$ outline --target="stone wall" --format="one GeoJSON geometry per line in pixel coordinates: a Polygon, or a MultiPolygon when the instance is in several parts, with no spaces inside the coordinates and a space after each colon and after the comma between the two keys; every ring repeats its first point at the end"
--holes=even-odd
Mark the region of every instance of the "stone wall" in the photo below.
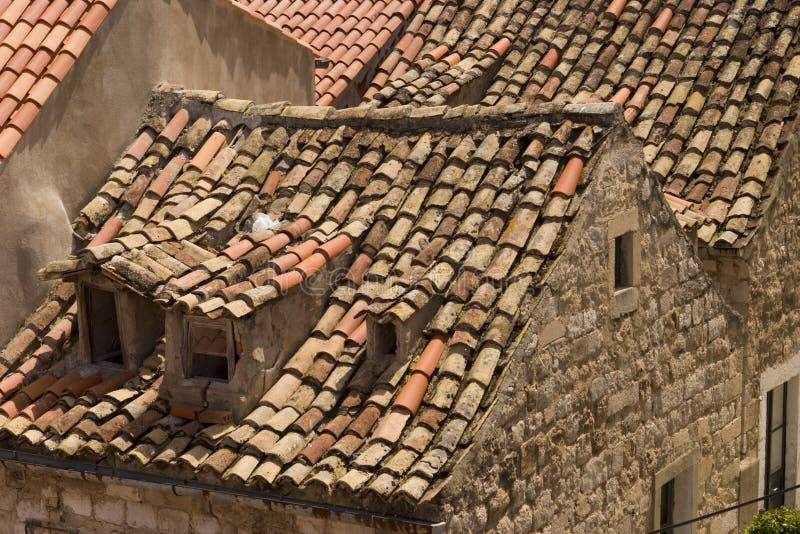
{"type": "MultiPolygon", "coordinates": [[[[741,331],[738,318],[724,303],[645,169],[640,146],[623,126],[614,131],[593,161],[593,179],[561,254],[527,309],[530,319],[476,443],[453,472],[453,476],[435,500],[444,504],[450,531],[539,532],[644,532],[653,526],[653,500],[657,473],[675,471],[675,462],[694,466],[695,513],[706,513],[737,502],[741,424],[741,355],[730,333],[741,331]],[[609,271],[609,231],[620,224],[638,227],[641,245],[640,283],[635,311],[620,313],[609,271]],[[638,221],[627,214],[633,206],[638,210],[638,221]]],[[[731,532],[737,527],[737,514],[732,512],[702,523],[699,532],[731,532]]]]}
{"type": "Polygon", "coordinates": [[[72,242],[70,222],[103,183],[113,163],[133,137],[153,87],[160,82],[173,82],[190,88],[218,90],[233,98],[249,98],[261,103],[287,99],[296,104],[311,104],[314,96],[314,52],[225,0],[119,0],[66,77],[58,86],[0,171],[4,207],[0,211],[0,298],[5,303],[0,314],[0,339],[7,340],[43,297],[46,287],[35,278],[35,272],[49,261],[67,256],[72,242]]]}
{"type": "MultiPolygon", "coordinates": [[[[720,269],[712,275],[721,287],[726,288],[747,282],[746,290],[738,290],[742,313],[746,316],[747,336],[743,394],[744,412],[743,472],[748,472],[744,479],[741,492],[743,500],[764,494],[764,448],[766,405],[765,397],[768,390],[782,382],[795,378],[800,374],[800,237],[797,230],[797,223],[800,216],[800,190],[797,180],[800,175],[800,143],[797,138],[800,127],[797,121],[788,136],[779,161],[779,169],[771,184],[772,203],[759,230],[737,258],[737,275],[720,269]]],[[[798,472],[788,473],[786,486],[798,483],[798,472]]],[[[749,519],[757,510],[755,506],[750,506],[743,515],[743,519],[749,519]]],[[[723,266],[725,261],[717,253],[713,257],[716,266],[723,266]]],[[[795,505],[800,504],[800,495],[788,495],[795,505]]],[[[798,400],[790,397],[789,402],[796,405],[798,400]]],[[[793,461],[799,461],[796,449],[793,461]]]]}
{"type": "MultiPolygon", "coordinates": [[[[0,512],[3,516],[0,526],[0,534],[25,534],[26,524],[51,525],[70,532],[124,533],[217,534],[227,533],[338,534],[364,534],[379,531],[405,532],[411,534],[436,532],[436,527],[367,515],[355,515],[343,510],[316,508],[188,488],[81,474],[77,472],[13,463],[6,463],[0,467],[0,512]]],[[[63,532],[43,530],[34,532],[63,532]]]]}

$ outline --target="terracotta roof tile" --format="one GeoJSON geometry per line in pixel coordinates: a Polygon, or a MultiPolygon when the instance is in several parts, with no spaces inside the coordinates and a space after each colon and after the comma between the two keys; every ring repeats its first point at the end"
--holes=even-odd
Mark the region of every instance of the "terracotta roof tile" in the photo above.
{"type": "Polygon", "coordinates": [[[0,158],[8,157],[21,136],[35,118],[38,111],[56,87],[58,81],[62,81],[115,2],[76,0],[36,0],[32,2],[16,0],[10,3],[0,4],[0,66],[0,123],[0,158]],[[12,126],[16,131],[5,132],[12,126]]]}
{"type": "Polygon", "coordinates": [[[709,219],[698,235],[703,242],[724,247],[745,245],[756,230],[773,189],[765,186],[775,171],[776,157],[767,166],[750,164],[760,151],[773,151],[797,110],[799,49],[796,40],[798,7],[785,3],[764,3],[745,8],[742,2],[693,1],[641,4],[618,0],[592,0],[584,3],[516,2],[507,10],[492,11],[494,3],[488,0],[466,4],[446,3],[414,13],[397,45],[402,47],[389,53],[366,89],[363,103],[373,106],[436,106],[458,98],[463,88],[481,76],[488,86],[481,102],[485,105],[556,101],[613,101],[624,105],[624,117],[643,144],[646,159],[668,193],[690,200],[700,212],[708,209],[709,219]],[[485,39],[477,39],[463,29],[487,9],[485,39]],[[729,196],[714,195],[719,183],[731,174],[738,179],[729,196]],[[453,65],[438,60],[446,50],[457,52],[462,61],[453,65]],[[503,56],[491,47],[498,38],[507,39],[508,51],[503,56]],[[459,68],[465,63],[472,66],[464,72],[459,68]],[[520,22],[510,31],[512,21],[520,22]]]}
{"type": "MultiPolygon", "coordinates": [[[[178,94],[180,103],[163,113],[163,131],[144,126],[111,173],[99,199],[116,189],[114,206],[91,201],[76,221],[75,232],[91,245],[73,258],[44,269],[43,276],[54,277],[91,265],[121,283],[168,306],[180,302],[187,313],[247,316],[334,263],[349,273],[336,281],[318,322],[255,407],[242,421],[230,421],[231,413],[159,400],[157,389],[164,372],[162,342],[151,357],[158,365],[98,382],[98,375],[54,376],[37,400],[20,392],[58,362],[61,346],[74,333],[73,293],[54,297],[2,353],[14,357],[0,383],[1,403],[23,415],[7,422],[8,436],[21,436],[30,428],[47,428],[49,443],[65,455],[108,455],[136,462],[143,470],[177,464],[237,484],[322,484],[339,492],[365,487],[386,499],[410,490],[407,484],[391,482],[385,474],[420,473],[422,457],[429,454],[455,455],[467,424],[482,413],[481,403],[502,371],[501,353],[517,320],[502,310],[517,308],[494,280],[512,276],[514,295],[525,296],[540,267],[559,253],[552,249],[571,218],[560,195],[547,196],[575,151],[589,158],[608,126],[575,122],[540,125],[553,135],[532,134],[529,125],[553,118],[552,112],[516,106],[486,109],[466,108],[442,129],[431,125],[454,110],[443,107],[415,116],[411,107],[367,110],[354,118],[306,108],[285,108],[282,115],[225,113],[234,135],[218,180],[198,181],[199,171],[229,138],[208,126],[191,148],[181,141],[183,132],[218,112],[216,106],[178,94]],[[367,321],[410,316],[437,292],[445,302],[430,324],[443,330],[419,333],[423,349],[384,358],[367,354],[367,321]],[[519,196],[504,194],[500,186],[513,175],[540,189],[543,218],[532,217],[519,196]],[[255,208],[279,223],[269,231],[245,233],[250,212],[245,207],[271,177],[271,193],[255,208]],[[199,432],[186,435],[158,423],[166,414],[195,422],[199,432]],[[221,244],[206,239],[216,222],[240,229],[221,244]],[[456,290],[451,289],[463,279],[450,267],[455,262],[484,273],[456,290]],[[266,143],[255,149],[240,142],[255,127],[266,143]],[[190,208],[169,219],[160,214],[191,196],[190,208]],[[59,378],[69,385],[58,394],[50,387],[59,378]],[[121,170],[141,177],[119,184],[121,170]],[[161,450],[150,438],[154,435],[173,450],[161,450]],[[462,230],[467,218],[477,225],[472,233],[462,230]],[[453,314],[453,305],[460,305],[448,324],[438,314],[453,314]],[[550,174],[529,172],[540,162],[550,174]],[[60,404],[81,395],[70,410],[60,404]],[[246,201],[234,206],[231,201],[246,193],[246,201]],[[223,426],[227,437],[214,437],[223,426]]],[[[602,117],[618,117],[610,104],[596,104],[602,117]]],[[[579,200],[586,184],[576,180],[568,194],[579,200]]],[[[415,488],[427,487],[439,476],[434,469],[415,488]]]]}
{"type": "Polygon", "coordinates": [[[262,4],[257,0],[231,0],[236,4],[264,17],[267,22],[277,27],[287,35],[308,45],[322,57],[330,60],[331,66],[316,70],[316,96],[318,105],[332,105],[351,88],[357,92],[356,97],[360,97],[363,90],[358,81],[373,76],[379,61],[389,53],[389,48],[400,39],[408,22],[425,2],[421,0],[410,0],[387,2],[376,0],[357,2],[345,0],[331,0],[323,2],[267,2],[262,4]]]}

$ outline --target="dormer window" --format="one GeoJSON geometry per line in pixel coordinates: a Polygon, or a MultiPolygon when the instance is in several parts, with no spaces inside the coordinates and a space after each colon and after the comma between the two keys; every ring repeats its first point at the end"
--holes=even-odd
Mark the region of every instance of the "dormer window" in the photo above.
{"type": "Polygon", "coordinates": [[[410,357],[418,347],[423,338],[423,329],[431,320],[440,307],[442,299],[437,295],[428,300],[424,306],[402,320],[394,316],[383,318],[367,316],[367,350],[369,358],[379,358],[392,357],[396,355],[400,358],[410,357]]]}
{"type": "Polygon", "coordinates": [[[233,377],[236,361],[237,352],[235,346],[232,323],[226,320],[214,321],[200,318],[188,317],[187,322],[186,363],[185,367],[188,371],[188,377],[202,379],[227,382],[233,377]]]}
{"type": "Polygon", "coordinates": [[[380,354],[388,356],[394,356],[397,352],[397,334],[395,324],[388,323],[390,324],[376,324],[375,328],[374,345],[374,350],[376,354],[380,354]]]}
{"type": "Polygon", "coordinates": [[[85,298],[86,312],[89,320],[90,356],[92,364],[104,362],[122,365],[123,359],[119,328],[118,323],[115,297],[113,292],[91,287],[85,287],[85,298]]]}
{"type": "Polygon", "coordinates": [[[85,365],[122,366],[132,371],[138,371],[142,361],[152,354],[153,349],[164,331],[164,315],[159,307],[140,296],[116,285],[100,276],[86,276],[79,281],[78,303],[80,332],[88,334],[79,336],[79,349],[71,365],[78,367],[85,365]]]}

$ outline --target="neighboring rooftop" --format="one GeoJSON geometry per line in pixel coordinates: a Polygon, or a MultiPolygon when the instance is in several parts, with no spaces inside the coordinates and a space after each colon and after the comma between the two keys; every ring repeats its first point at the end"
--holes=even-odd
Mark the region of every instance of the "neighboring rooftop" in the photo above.
{"type": "Polygon", "coordinates": [[[112,8],[118,0],[0,0],[0,125],[0,161],[8,157],[58,84],[62,81],[112,8]]]}
{"type": "Polygon", "coordinates": [[[560,252],[564,235],[579,209],[589,174],[581,171],[621,116],[615,105],[462,108],[345,110],[278,105],[258,106],[208,93],[158,93],[138,135],[110,174],[107,183],[76,220],[74,231],[90,244],[74,258],[49,265],[42,275],[55,278],[86,270],[97,271],[147,297],[196,315],[242,317],[295,290],[330,263],[348,257],[343,277],[333,279],[327,299],[322,316],[253,411],[240,422],[218,422],[211,410],[194,412],[158,397],[163,374],[164,346],[160,344],[136,377],[125,371],[102,379],[99,373],[64,373],[62,348],[74,334],[74,287],[63,282],[3,352],[4,377],[0,381],[0,434],[8,441],[90,460],[169,472],[180,477],[208,476],[232,484],[321,488],[349,493],[367,491],[381,498],[417,503],[437,487],[473,439],[516,342],[537,283],[560,252]],[[366,318],[407,320],[433,299],[442,299],[435,315],[427,319],[416,352],[389,358],[370,358],[366,349],[366,318]],[[253,215],[267,216],[275,227],[251,231],[253,215]]]}
{"type": "Polygon", "coordinates": [[[363,1],[349,0],[232,0],[264,18],[267,22],[279,28],[288,35],[309,45],[324,61],[320,63],[315,72],[317,105],[341,104],[342,100],[349,98],[354,104],[358,101],[377,64],[402,35],[409,19],[418,9],[423,14],[430,8],[431,0],[368,0],[363,1]]]}
{"type": "MultiPolygon", "coordinates": [[[[800,80],[800,51],[798,47],[800,6],[788,1],[751,1],[685,0],[655,1],[602,0],[527,2],[501,2],[496,11],[483,7],[490,3],[464,3],[461,9],[473,9],[473,21],[481,21],[481,31],[463,31],[467,16],[447,17],[456,10],[449,4],[443,9],[438,28],[430,32],[415,61],[399,66],[400,75],[379,76],[367,94],[369,103],[384,105],[439,105],[466,98],[470,82],[483,77],[485,89],[469,97],[485,105],[558,101],[581,102],[613,100],[622,104],[635,135],[643,142],[645,157],[671,203],[685,213],[687,207],[677,199],[691,204],[692,220],[705,219],[695,228],[700,241],[716,247],[742,247],[749,241],[766,211],[773,188],[777,156],[797,114],[797,87],[800,80]],[[505,55],[498,66],[497,55],[505,55]]],[[[388,58],[379,71],[395,73],[388,58]]]]}

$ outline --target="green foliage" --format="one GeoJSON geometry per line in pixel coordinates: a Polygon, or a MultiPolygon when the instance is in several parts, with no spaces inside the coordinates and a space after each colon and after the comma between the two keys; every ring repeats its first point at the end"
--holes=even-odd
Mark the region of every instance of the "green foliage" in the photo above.
{"type": "Polygon", "coordinates": [[[800,511],[783,507],[764,512],[755,517],[751,524],[744,529],[744,534],[800,534],[800,511]]]}

